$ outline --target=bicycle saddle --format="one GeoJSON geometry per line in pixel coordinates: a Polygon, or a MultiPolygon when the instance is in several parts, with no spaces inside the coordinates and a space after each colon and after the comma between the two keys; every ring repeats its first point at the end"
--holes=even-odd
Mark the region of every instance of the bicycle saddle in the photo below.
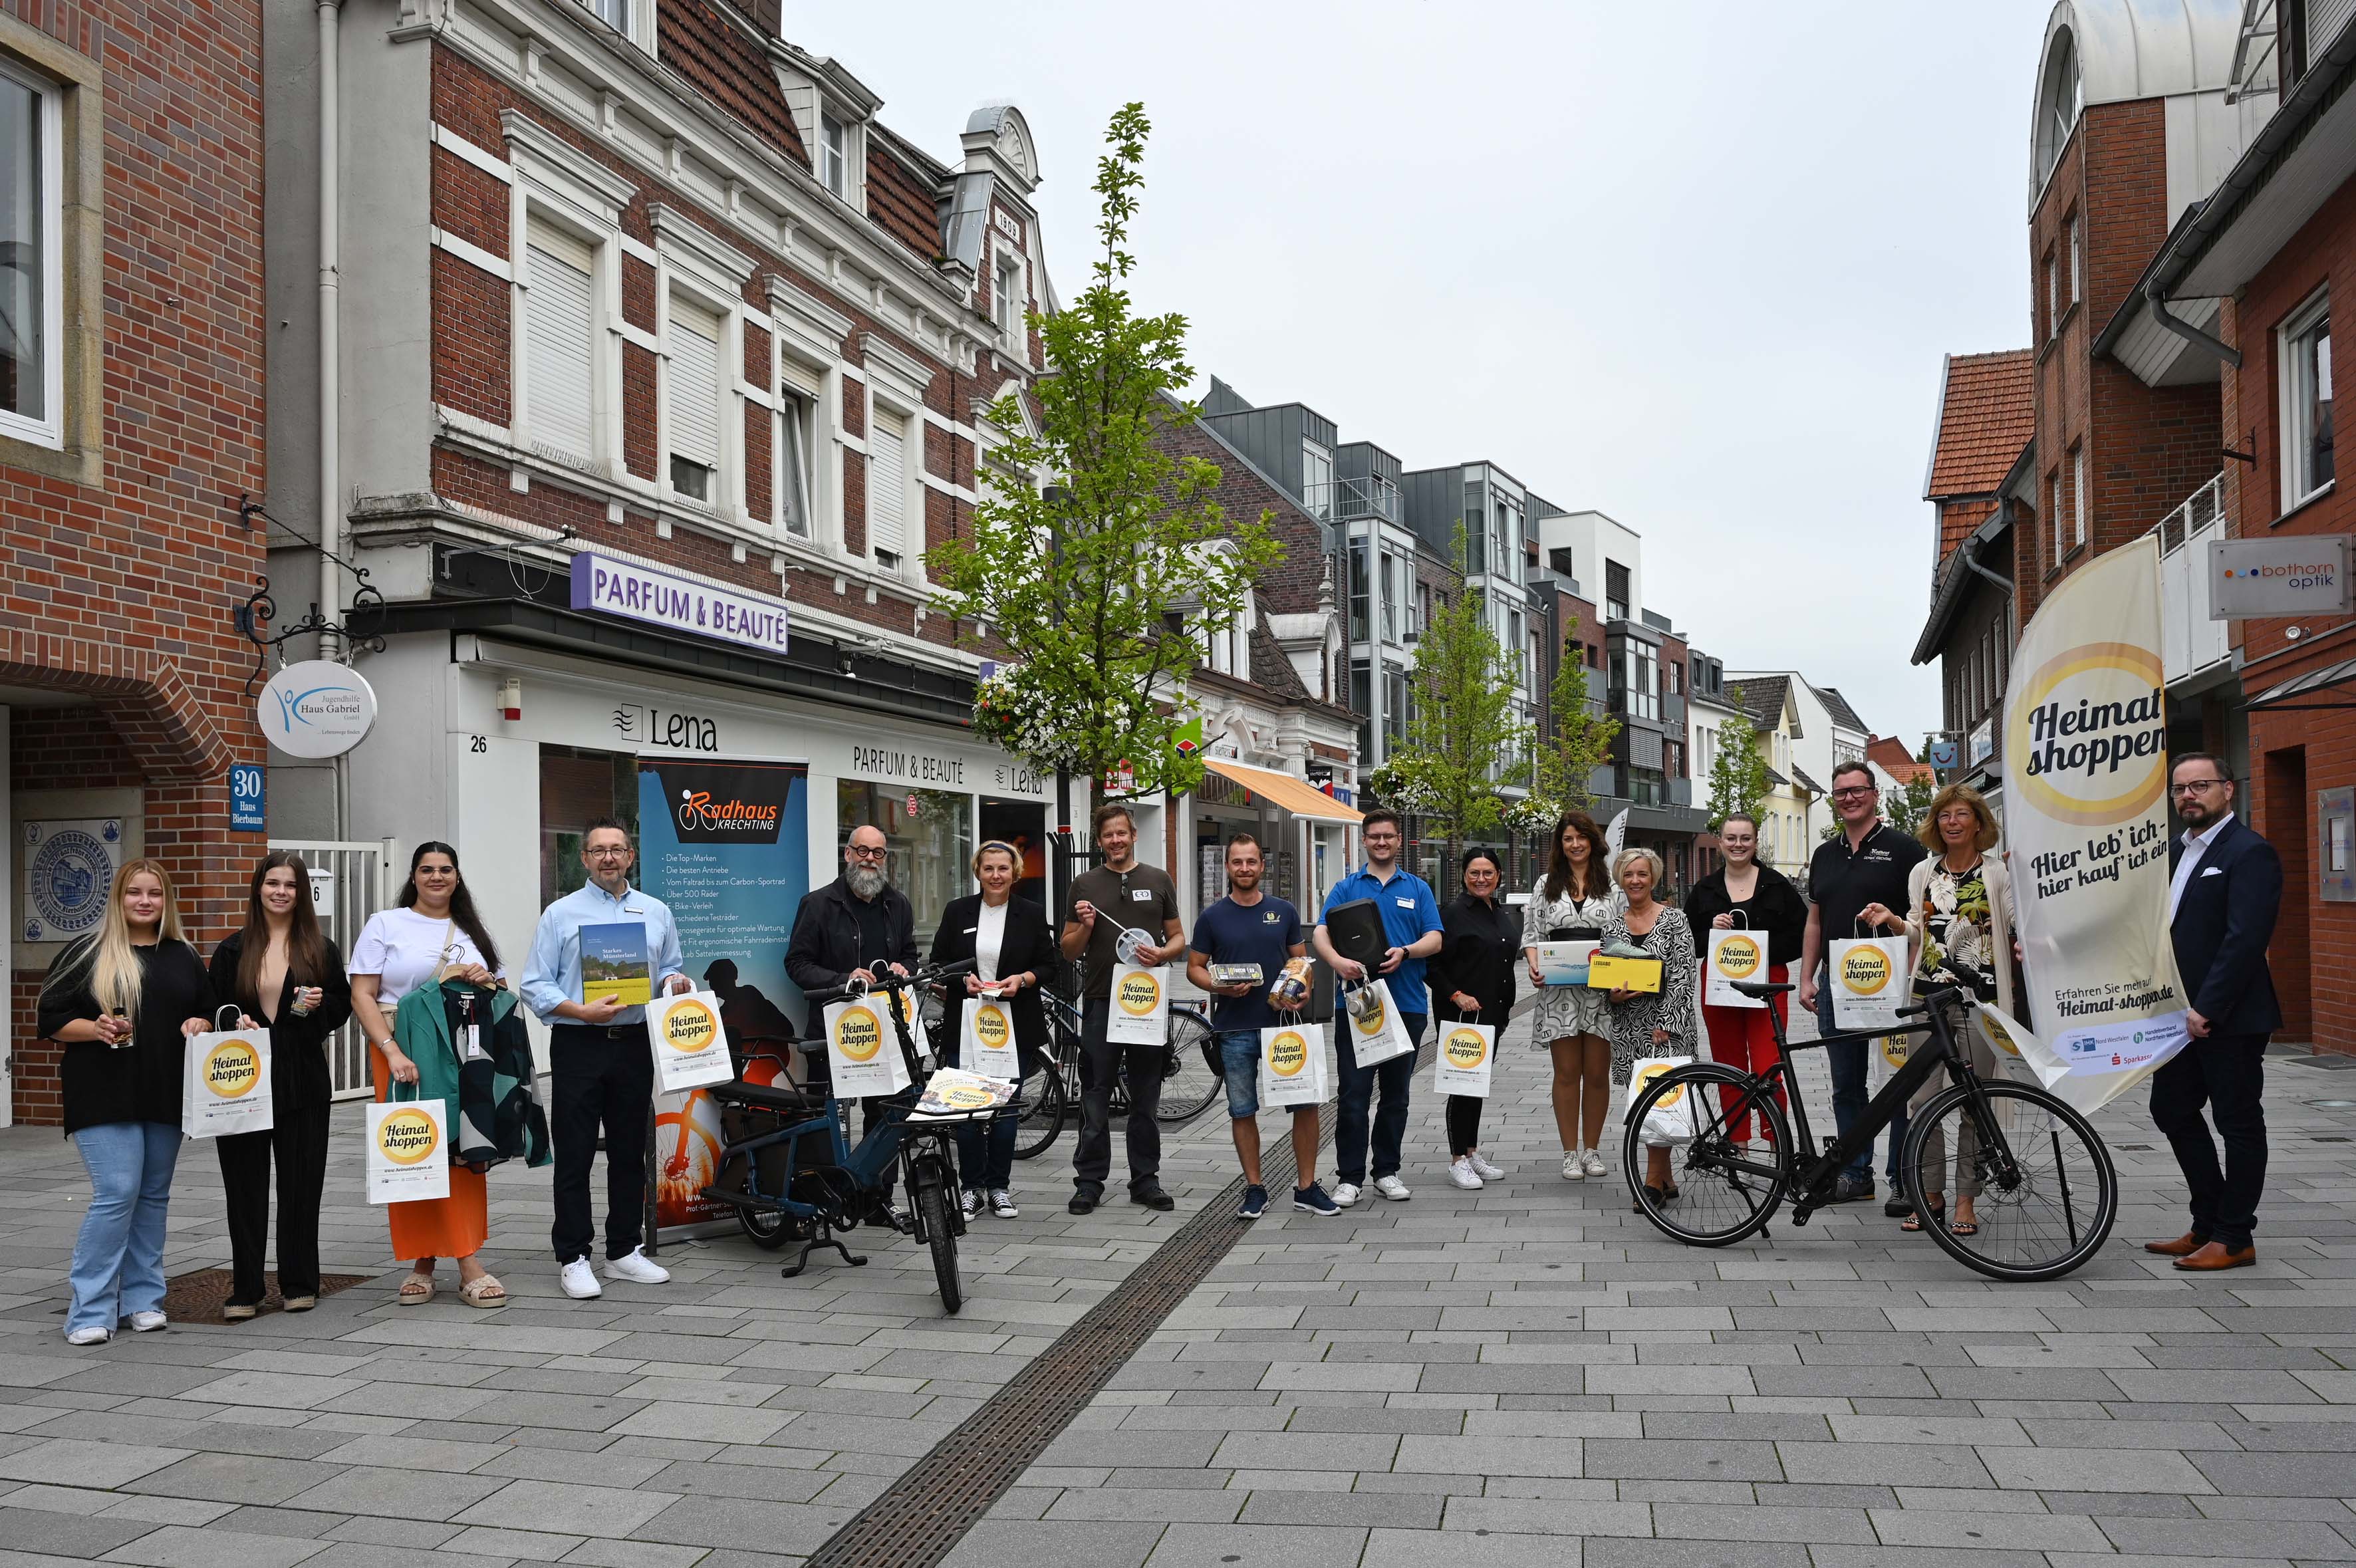
{"type": "Polygon", "coordinates": [[[1797,988],[1794,983],[1748,981],[1730,981],[1732,989],[1753,999],[1763,999],[1771,995],[1794,992],[1797,988]]]}

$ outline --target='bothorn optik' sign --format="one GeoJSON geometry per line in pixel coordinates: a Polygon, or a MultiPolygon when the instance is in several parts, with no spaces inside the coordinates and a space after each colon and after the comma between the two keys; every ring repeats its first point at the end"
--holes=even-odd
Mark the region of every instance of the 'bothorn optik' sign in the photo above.
{"type": "Polygon", "coordinates": [[[2208,552],[2212,619],[2342,614],[2356,607],[2351,600],[2348,535],[2309,535],[2211,541],[2208,552]]]}

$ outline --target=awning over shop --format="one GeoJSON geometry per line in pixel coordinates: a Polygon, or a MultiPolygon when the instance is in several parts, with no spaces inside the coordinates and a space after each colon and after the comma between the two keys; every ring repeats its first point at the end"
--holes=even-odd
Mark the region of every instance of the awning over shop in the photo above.
{"type": "Polygon", "coordinates": [[[2318,702],[2299,702],[2296,699],[2319,695],[2347,697],[2346,688],[2356,683],[2356,660],[2350,660],[2325,666],[2281,682],[2245,703],[2246,711],[2268,710],[2292,712],[2313,711],[2342,711],[2356,706],[2351,701],[2318,702]]]}
{"type": "Polygon", "coordinates": [[[1205,757],[1205,767],[1244,789],[1266,798],[1280,809],[1303,818],[1354,824],[1361,821],[1364,813],[1320,791],[1303,780],[1283,773],[1224,758],[1205,757]]]}

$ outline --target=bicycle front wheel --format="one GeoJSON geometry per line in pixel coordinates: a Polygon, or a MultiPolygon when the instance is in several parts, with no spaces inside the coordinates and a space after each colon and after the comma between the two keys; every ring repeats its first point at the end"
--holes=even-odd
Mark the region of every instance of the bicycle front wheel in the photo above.
{"type": "Polygon", "coordinates": [[[2107,1239],[2117,1211],[2116,1176],[2107,1149],[2085,1116],[2041,1088],[2012,1081],[1983,1081],[1976,1095],[1965,1084],[1950,1087],[1912,1117],[1901,1164],[1905,1190],[1927,1232],[1951,1257],[1986,1276],[2011,1282],[2039,1282],[2066,1275],[2094,1255],[2107,1239]],[[1949,1176],[1957,1165],[1981,1189],[1974,1195],[1976,1234],[1956,1236],[1953,1207],[1961,1193],[1949,1176]],[[1948,1214],[1934,1224],[1924,1198],[1927,1192],[1942,1192],[1948,1214]]]}
{"type": "Polygon", "coordinates": [[[1214,1033],[1201,1016],[1190,1010],[1172,1009],[1167,1038],[1169,1054],[1155,1119],[1166,1124],[1188,1122],[1206,1110],[1223,1088],[1221,1076],[1212,1069],[1205,1051],[1214,1048],[1214,1033]]]}
{"type": "Polygon", "coordinates": [[[1622,1161],[1640,1211],[1660,1231],[1687,1245],[1719,1247],[1740,1241],[1765,1227],[1784,1196],[1791,1166],[1791,1139],[1781,1109],[1755,1078],[1717,1063],[1695,1063],[1661,1075],[1639,1096],[1627,1119],[1622,1161]],[[1644,1183],[1649,1146],[1644,1138],[1647,1116],[1660,1109],[1696,1135],[1672,1148],[1669,1164],[1675,1197],[1655,1197],[1644,1183]],[[1732,1137],[1733,1127],[1741,1127],[1744,1138],[1732,1137]]]}
{"type": "Polygon", "coordinates": [[[1026,1160],[1042,1154],[1056,1141],[1068,1112],[1066,1091],[1059,1070],[1043,1056],[1033,1071],[1023,1079],[1020,1090],[1022,1108],[1019,1116],[1014,1157],[1026,1160]]]}

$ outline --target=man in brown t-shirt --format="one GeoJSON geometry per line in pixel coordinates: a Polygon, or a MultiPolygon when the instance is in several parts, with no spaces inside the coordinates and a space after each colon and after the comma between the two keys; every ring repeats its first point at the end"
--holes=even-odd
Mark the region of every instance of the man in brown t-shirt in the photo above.
{"type": "Polygon", "coordinates": [[[1166,871],[1135,861],[1136,827],[1129,807],[1110,802],[1095,812],[1093,832],[1106,863],[1074,878],[1061,936],[1062,953],[1084,965],[1081,1068],[1081,1126],[1075,1155],[1075,1193],[1067,1207],[1076,1216],[1096,1208],[1110,1170],[1109,1098],[1116,1077],[1125,1065],[1130,1099],[1126,1141],[1132,1201],[1160,1211],[1175,1208],[1159,1181],[1160,1132],[1156,1115],[1168,1044],[1112,1043],[1107,1039],[1111,980],[1121,931],[1135,929],[1143,938],[1132,961],[1147,967],[1162,965],[1186,949],[1176,889],[1166,871]]]}

